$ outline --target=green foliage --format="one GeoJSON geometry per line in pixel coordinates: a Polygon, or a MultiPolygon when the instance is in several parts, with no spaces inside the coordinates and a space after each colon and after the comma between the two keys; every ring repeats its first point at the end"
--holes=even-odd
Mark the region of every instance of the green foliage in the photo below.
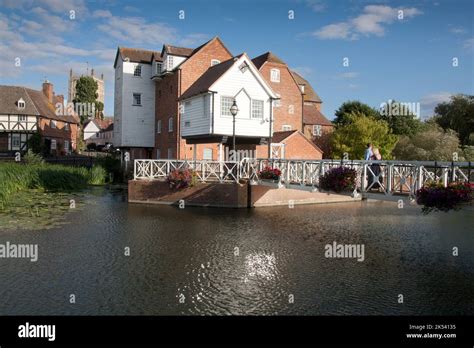
{"type": "Polygon", "coordinates": [[[434,119],[442,128],[446,130],[449,128],[455,130],[458,134],[460,141],[463,146],[468,145],[474,145],[473,139],[474,127],[474,95],[467,95],[459,94],[457,95],[451,96],[451,100],[448,102],[441,103],[436,106],[434,119]]]}
{"type": "Polygon", "coordinates": [[[44,162],[43,158],[39,154],[35,153],[30,149],[27,153],[23,158],[24,161],[28,164],[43,164],[44,162]]]}
{"type": "Polygon", "coordinates": [[[104,118],[103,109],[104,111],[104,104],[102,102],[98,101],[96,101],[95,104],[95,118],[103,120],[104,118]]]}
{"type": "Polygon", "coordinates": [[[361,159],[363,158],[367,143],[372,143],[374,148],[378,148],[381,154],[383,159],[390,159],[392,151],[397,142],[397,136],[392,133],[387,123],[382,120],[378,120],[359,113],[354,113],[347,116],[348,124],[337,127],[332,135],[331,142],[333,150],[334,158],[342,158],[344,153],[348,153],[350,159],[361,159]]]}
{"type": "Polygon", "coordinates": [[[348,101],[343,103],[335,113],[336,118],[335,118],[334,122],[336,126],[340,126],[347,125],[351,120],[353,115],[362,115],[373,118],[377,119],[380,117],[379,112],[375,109],[366,104],[359,101],[348,101]]]}
{"type": "Polygon", "coordinates": [[[440,161],[453,161],[453,153],[457,153],[460,161],[464,159],[462,150],[459,146],[459,140],[456,133],[452,130],[443,131],[443,129],[433,122],[427,122],[422,128],[420,132],[415,135],[409,136],[401,136],[393,152],[394,157],[401,160],[440,161]]]}
{"type": "MultiPolygon", "coordinates": [[[[96,104],[96,100],[98,96],[97,92],[98,86],[97,82],[90,76],[81,76],[77,82],[76,87],[76,96],[73,101],[75,106],[78,103],[85,103],[96,104]]],[[[83,124],[89,115],[80,114],[81,124],[83,124]]]]}
{"type": "Polygon", "coordinates": [[[39,133],[35,133],[29,138],[28,143],[28,148],[37,154],[43,154],[45,149],[42,141],[41,136],[39,133]]]}
{"type": "Polygon", "coordinates": [[[0,202],[5,202],[11,196],[17,192],[32,189],[40,189],[50,191],[70,191],[84,188],[89,184],[103,184],[106,180],[106,173],[102,166],[93,167],[91,170],[81,167],[76,167],[48,164],[30,164],[8,163],[2,163],[0,166],[0,202]]]}
{"type": "Polygon", "coordinates": [[[109,176],[108,179],[109,182],[114,182],[119,181],[122,176],[122,170],[121,166],[120,159],[112,155],[107,155],[109,156],[102,157],[98,157],[95,162],[96,164],[101,166],[105,169],[109,176]]]}
{"type": "Polygon", "coordinates": [[[400,135],[406,135],[410,136],[415,134],[421,130],[422,126],[422,122],[418,119],[416,114],[406,106],[406,104],[391,100],[380,110],[380,119],[381,119],[387,122],[393,134],[400,135]]]}

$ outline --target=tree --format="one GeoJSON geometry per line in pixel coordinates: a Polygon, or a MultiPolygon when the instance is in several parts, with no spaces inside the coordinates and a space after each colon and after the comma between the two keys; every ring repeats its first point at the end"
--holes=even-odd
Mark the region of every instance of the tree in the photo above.
{"type": "MultiPolygon", "coordinates": [[[[98,95],[97,93],[98,85],[96,81],[92,77],[88,76],[83,76],[79,78],[76,84],[76,95],[73,101],[75,106],[79,103],[81,104],[92,105],[96,106],[96,103],[98,95]]],[[[80,112],[81,125],[83,124],[89,116],[96,116],[94,115],[90,115],[80,112]]],[[[76,110],[83,110],[83,108],[76,108],[76,110]]]]}
{"type": "Polygon", "coordinates": [[[97,101],[95,103],[95,118],[103,120],[104,118],[103,110],[104,108],[104,104],[102,102],[98,101],[97,101]]]}
{"type": "Polygon", "coordinates": [[[343,103],[335,113],[336,118],[335,118],[334,122],[336,126],[345,125],[349,122],[349,115],[364,115],[368,117],[376,118],[376,119],[380,117],[378,111],[370,106],[359,101],[348,101],[343,103]]]}
{"type": "Polygon", "coordinates": [[[401,136],[393,152],[394,158],[402,160],[439,161],[453,161],[455,152],[458,156],[458,160],[465,160],[463,150],[459,146],[459,140],[455,131],[449,129],[445,131],[438,125],[434,122],[427,122],[422,128],[420,132],[415,135],[409,136],[401,136]]]}
{"type": "Polygon", "coordinates": [[[451,129],[455,130],[458,134],[462,146],[470,145],[474,145],[474,142],[472,142],[474,130],[474,95],[467,95],[459,94],[451,96],[451,101],[438,104],[435,108],[435,114],[434,119],[444,130],[451,129]]]}
{"type": "Polygon", "coordinates": [[[390,159],[392,151],[396,144],[398,139],[396,135],[392,134],[388,125],[385,121],[372,118],[360,113],[353,113],[346,116],[347,123],[336,128],[332,135],[331,144],[332,142],[333,153],[335,158],[343,158],[344,153],[348,153],[349,159],[361,159],[363,158],[367,143],[372,143],[374,148],[378,148],[384,160],[385,159],[390,159]]]}
{"type": "Polygon", "coordinates": [[[384,105],[380,110],[380,119],[381,119],[387,122],[393,134],[400,135],[404,135],[411,136],[415,134],[420,131],[422,127],[422,123],[414,112],[407,104],[398,102],[393,100],[389,100],[389,102],[384,104],[384,105]]]}

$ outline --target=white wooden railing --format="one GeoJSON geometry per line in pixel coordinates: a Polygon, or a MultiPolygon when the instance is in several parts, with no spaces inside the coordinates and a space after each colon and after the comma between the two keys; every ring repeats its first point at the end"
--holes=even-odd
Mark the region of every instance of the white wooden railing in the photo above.
{"type": "Polygon", "coordinates": [[[356,184],[358,192],[367,192],[376,188],[380,192],[388,195],[396,192],[412,194],[428,181],[439,181],[446,186],[451,182],[457,181],[472,182],[474,173],[471,162],[404,161],[316,160],[250,159],[246,158],[241,161],[171,160],[134,160],[134,180],[141,180],[166,179],[171,171],[182,169],[192,170],[201,182],[238,182],[249,179],[252,184],[257,184],[261,181],[258,174],[264,167],[268,166],[279,169],[281,173],[279,184],[288,187],[310,190],[317,190],[319,186],[319,179],[328,169],[341,166],[353,168],[357,171],[356,184]],[[376,170],[376,165],[381,170],[376,170]]]}

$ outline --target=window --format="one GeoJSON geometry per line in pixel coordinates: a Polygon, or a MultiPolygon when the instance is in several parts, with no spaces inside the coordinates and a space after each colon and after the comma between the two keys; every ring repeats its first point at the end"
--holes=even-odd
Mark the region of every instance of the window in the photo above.
{"type": "Polygon", "coordinates": [[[133,105],[135,106],[139,106],[143,105],[141,103],[141,94],[139,93],[133,93],[133,105]]]}
{"type": "Polygon", "coordinates": [[[65,131],[69,131],[69,124],[67,123],[64,124],[64,129],[65,131]]]}
{"type": "Polygon", "coordinates": [[[185,121],[184,126],[186,127],[190,127],[191,126],[191,122],[189,121],[185,121]]]}
{"type": "Polygon", "coordinates": [[[172,148],[168,148],[168,159],[172,159],[173,157],[173,150],[172,148]]]}
{"type": "Polygon", "coordinates": [[[134,76],[139,77],[141,77],[142,70],[142,66],[139,64],[135,66],[134,71],[134,76]]]}
{"type": "Polygon", "coordinates": [[[12,134],[12,148],[19,148],[20,146],[21,141],[20,140],[20,134],[12,134]]]}
{"type": "Polygon", "coordinates": [[[162,121],[160,120],[158,120],[157,125],[157,133],[159,134],[161,133],[162,125],[162,121]]]}
{"type": "Polygon", "coordinates": [[[280,70],[276,69],[271,69],[271,74],[270,78],[272,82],[276,82],[279,83],[280,81],[280,70]]]}
{"type": "Polygon", "coordinates": [[[282,131],[288,131],[292,130],[292,126],[290,125],[283,125],[282,127],[282,131]]]}
{"type": "Polygon", "coordinates": [[[313,136],[317,136],[320,137],[321,135],[321,125],[313,125],[313,136]]]}
{"type": "Polygon", "coordinates": [[[252,118],[257,119],[263,119],[263,116],[264,102],[260,100],[253,100],[252,98],[252,111],[251,109],[252,118]]]}
{"type": "Polygon", "coordinates": [[[21,98],[17,101],[17,105],[18,109],[24,109],[26,105],[24,100],[21,98]]]}
{"type": "Polygon", "coordinates": [[[19,115],[18,118],[19,122],[22,122],[27,121],[27,116],[25,115],[19,115]]]}
{"type": "Polygon", "coordinates": [[[214,59],[212,59],[211,62],[211,66],[213,66],[219,64],[220,64],[220,60],[214,59]]]}
{"type": "Polygon", "coordinates": [[[51,120],[50,125],[50,126],[52,129],[56,129],[57,127],[57,122],[55,120],[51,120]]]}
{"type": "Polygon", "coordinates": [[[169,119],[168,126],[168,130],[169,132],[173,132],[174,123],[173,122],[173,117],[170,117],[169,119]]]}
{"type": "Polygon", "coordinates": [[[157,159],[161,159],[161,151],[162,150],[158,149],[156,151],[156,157],[157,159]]]}
{"type": "Polygon", "coordinates": [[[156,74],[159,75],[163,72],[162,71],[163,63],[161,62],[157,62],[156,67],[156,74]]]}
{"type": "Polygon", "coordinates": [[[56,140],[54,139],[52,139],[51,142],[51,150],[56,150],[57,146],[56,140]]]}
{"type": "Polygon", "coordinates": [[[213,158],[213,153],[212,148],[204,148],[203,151],[203,160],[212,160],[213,158]]]}
{"type": "Polygon", "coordinates": [[[244,73],[248,70],[249,66],[248,66],[247,62],[244,61],[239,67],[240,71],[243,73],[244,73]]]}
{"type": "Polygon", "coordinates": [[[174,63],[173,60],[173,56],[168,56],[167,59],[167,70],[172,70],[173,68],[174,63]]]}
{"type": "Polygon", "coordinates": [[[304,85],[300,85],[301,92],[304,93],[305,91],[305,86],[304,85]]]}
{"type": "Polygon", "coordinates": [[[281,103],[280,94],[276,93],[276,95],[278,99],[274,100],[274,106],[276,107],[280,107],[281,105],[281,103]]]}
{"type": "Polygon", "coordinates": [[[233,103],[234,99],[233,97],[229,97],[221,96],[221,116],[232,116],[230,109],[233,103]]]}
{"type": "Polygon", "coordinates": [[[69,141],[65,140],[64,143],[64,149],[66,153],[69,153],[69,141]]]}

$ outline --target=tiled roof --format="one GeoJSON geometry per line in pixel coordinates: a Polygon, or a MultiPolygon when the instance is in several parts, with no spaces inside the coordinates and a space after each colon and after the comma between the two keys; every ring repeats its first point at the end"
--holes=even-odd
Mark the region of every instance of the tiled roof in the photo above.
{"type": "Polygon", "coordinates": [[[301,84],[305,85],[304,90],[304,101],[309,102],[322,102],[320,98],[316,92],[314,90],[309,82],[296,72],[295,71],[291,71],[292,74],[298,84],[301,85],[301,84]]]}
{"type": "Polygon", "coordinates": [[[79,123],[79,119],[75,116],[61,115],[56,115],[54,105],[50,103],[42,91],[39,91],[28,88],[16,86],[8,86],[0,85],[0,113],[3,114],[29,115],[42,116],[51,119],[74,123],[79,123]],[[25,101],[25,109],[18,109],[16,102],[21,98],[25,101]]]}
{"type": "Polygon", "coordinates": [[[240,56],[237,56],[225,61],[211,67],[182,94],[180,100],[186,99],[199,94],[209,91],[209,89],[217,80],[221,76],[232,67],[236,60],[240,58],[240,56]]]}
{"type": "Polygon", "coordinates": [[[291,130],[289,131],[284,131],[274,132],[272,138],[272,142],[275,143],[279,143],[283,141],[283,140],[287,138],[294,133],[298,131],[296,130],[291,130]]]}
{"type": "Polygon", "coordinates": [[[258,70],[265,62],[269,62],[276,63],[285,65],[287,64],[271,52],[270,51],[252,59],[252,61],[257,68],[258,70]]]}
{"type": "Polygon", "coordinates": [[[123,61],[127,58],[132,62],[141,63],[151,63],[153,56],[155,60],[160,60],[156,57],[161,57],[161,53],[159,52],[148,50],[132,48],[120,47],[119,46],[118,51],[123,61]]]}
{"type": "Polygon", "coordinates": [[[304,124],[314,125],[318,125],[333,126],[332,122],[327,119],[317,108],[316,105],[312,104],[313,105],[304,105],[303,110],[303,120],[304,124]]]}
{"type": "Polygon", "coordinates": [[[180,47],[169,45],[165,45],[165,49],[167,53],[171,55],[175,55],[179,56],[188,57],[193,53],[194,49],[190,48],[180,47]]]}

